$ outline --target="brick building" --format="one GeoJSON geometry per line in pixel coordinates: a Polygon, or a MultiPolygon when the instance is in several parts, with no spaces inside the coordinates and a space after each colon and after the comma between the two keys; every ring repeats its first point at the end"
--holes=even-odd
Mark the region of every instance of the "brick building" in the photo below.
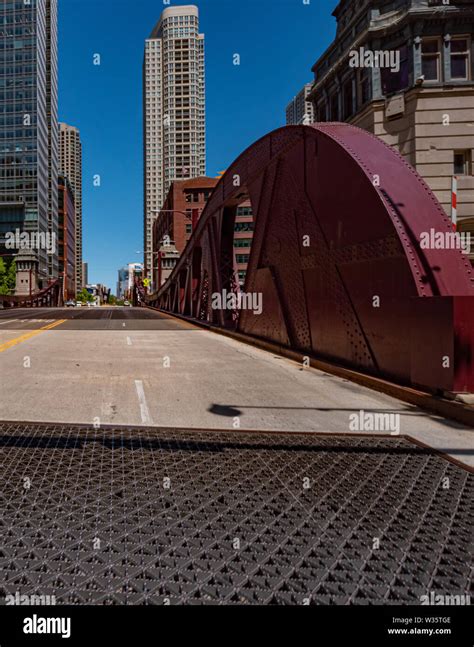
{"type": "Polygon", "coordinates": [[[218,181],[217,179],[204,176],[192,179],[176,181],[172,183],[159,214],[154,223],[153,232],[153,251],[157,252],[163,240],[167,235],[173,241],[179,253],[183,251],[192,233],[192,211],[197,209],[200,215],[218,181]]]}
{"type": "MultiPolygon", "coordinates": [[[[214,188],[218,184],[219,178],[200,177],[192,179],[173,182],[171,186],[161,211],[154,224],[153,231],[153,255],[154,259],[153,280],[153,288],[157,287],[159,283],[159,275],[158,258],[161,258],[161,284],[168,278],[191,236],[193,229],[193,210],[196,210],[199,219],[214,188]]],[[[234,242],[236,267],[238,271],[241,285],[245,279],[253,235],[253,217],[250,202],[245,202],[237,208],[234,242]]]]}
{"type": "Polygon", "coordinates": [[[252,210],[250,202],[246,201],[237,208],[235,227],[234,242],[235,258],[239,277],[239,281],[242,287],[245,281],[252,243],[254,227],[254,222],[252,210]]]}

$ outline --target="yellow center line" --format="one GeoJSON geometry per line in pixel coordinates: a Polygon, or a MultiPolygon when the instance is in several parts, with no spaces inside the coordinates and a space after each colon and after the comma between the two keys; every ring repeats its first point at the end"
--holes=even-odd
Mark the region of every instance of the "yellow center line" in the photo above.
{"type": "Polygon", "coordinates": [[[59,320],[55,322],[36,330],[34,330],[28,333],[4,343],[0,345],[0,353],[1,353],[7,350],[44,332],[51,329],[56,327],[66,322],[68,320],[59,320]]]}

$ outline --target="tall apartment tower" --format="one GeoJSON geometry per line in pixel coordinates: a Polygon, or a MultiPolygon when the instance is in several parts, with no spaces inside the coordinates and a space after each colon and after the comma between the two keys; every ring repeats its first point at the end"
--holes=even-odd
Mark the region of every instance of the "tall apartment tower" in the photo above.
{"type": "Polygon", "coordinates": [[[192,5],[182,5],[165,9],[145,45],[143,73],[144,163],[144,225],[145,275],[151,279],[153,264],[152,243],[153,223],[163,204],[172,181],[204,176],[206,168],[205,135],[205,90],[204,35],[199,33],[199,9],[192,5]]]}
{"type": "Polygon", "coordinates": [[[88,263],[84,262],[82,264],[82,273],[83,287],[85,288],[88,284],[89,283],[88,278],[88,263]]]}
{"type": "Polygon", "coordinates": [[[286,125],[309,125],[315,121],[315,116],[314,105],[308,98],[312,87],[312,83],[307,83],[302,89],[293,99],[288,105],[286,109],[286,125]]]}
{"type": "Polygon", "coordinates": [[[57,0],[29,0],[29,2],[0,2],[0,138],[0,253],[16,260],[17,268],[16,294],[28,294],[46,286],[49,280],[58,276],[58,253],[48,254],[48,246],[37,245],[27,251],[5,246],[5,234],[17,231],[44,235],[58,233],[57,197],[58,168],[57,131],[57,0]]]}
{"type": "Polygon", "coordinates": [[[80,133],[78,129],[64,123],[59,123],[59,136],[60,140],[59,151],[59,165],[60,171],[69,181],[73,190],[75,202],[76,220],[75,242],[76,248],[75,270],[76,274],[75,282],[77,292],[80,292],[85,285],[83,276],[82,247],[82,145],[80,137],[80,133]]]}

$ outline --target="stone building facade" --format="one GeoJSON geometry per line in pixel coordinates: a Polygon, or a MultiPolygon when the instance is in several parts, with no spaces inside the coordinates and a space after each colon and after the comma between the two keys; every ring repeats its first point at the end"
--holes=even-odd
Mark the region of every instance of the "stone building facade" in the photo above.
{"type": "MultiPolygon", "coordinates": [[[[333,13],[337,21],[337,35],[332,44],[313,66],[315,80],[309,96],[315,107],[316,121],[346,121],[373,133],[398,150],[426,181],[447,213],[451,217],[453,176],[457,178],[457,214],[459,231],[469,231],[474,240],[474,188],[473,165],[474,141],[474,58],[473,53],[474,3],[470,0],[382,0],[341,0],[333,13]]],[[[471,248],[471,261],[474,257],[474,244],[471,248]]]]}

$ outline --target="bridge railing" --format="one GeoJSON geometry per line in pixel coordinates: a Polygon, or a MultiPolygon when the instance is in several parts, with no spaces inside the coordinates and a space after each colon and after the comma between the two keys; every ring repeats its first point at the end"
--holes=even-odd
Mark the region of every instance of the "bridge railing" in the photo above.
{"type": "Polygon", "coordinates": [[[0,295],[0,308],[24,308],[47,307],[61,307],[63,304],[62,279],[57,279],[41,291],[28,295],[13,296],[7,295],[0,295]]]}

